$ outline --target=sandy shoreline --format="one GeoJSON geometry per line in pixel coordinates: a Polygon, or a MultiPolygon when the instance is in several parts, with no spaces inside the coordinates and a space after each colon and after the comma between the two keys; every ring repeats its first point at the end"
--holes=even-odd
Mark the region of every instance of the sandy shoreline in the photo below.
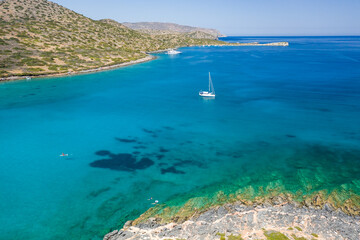
{"type": "Polygon", "coordinates": [[[38,78],[56,77],[65,76],[76,75],[90,73],[104,71],[112,69],[114,69],[127,66],[150,61],[155,59],[158,58],[152,55],[147,55],[146,57],[132,61],[126,62],[124,63],[107,66],[91,69],[84,70],[71,72],[69,73],[62,73],[48,74],[32,76],[14,76],[10,77],[0,78],[0,82],[4,82],[18,80],[24,80],[27,78],[25,77],[38,78]]]}

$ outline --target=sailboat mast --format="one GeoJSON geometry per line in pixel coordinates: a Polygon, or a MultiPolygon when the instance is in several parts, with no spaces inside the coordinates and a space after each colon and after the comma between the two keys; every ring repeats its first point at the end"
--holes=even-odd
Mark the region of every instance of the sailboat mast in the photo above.
{"type": "Polygon", "coordinates": [[[211,91],[210,87],[211,89],[210,83],[211,85],[211,80],[210,71],[209,74],[209,92],[211,91]]]}

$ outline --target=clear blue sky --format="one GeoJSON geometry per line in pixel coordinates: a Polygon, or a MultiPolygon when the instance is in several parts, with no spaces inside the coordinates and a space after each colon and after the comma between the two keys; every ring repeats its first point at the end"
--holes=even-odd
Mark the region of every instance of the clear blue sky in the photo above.
{"type": "Polygon", "coordinates": [[[130,0],[126,1],[122,0],[52,0],[61,5],[93,19],[111,18],[120,22],[132,22],[147,21],[170,22],[187,25],[212,28],[215,28],[228,35],[360,35],[360,0],[238,0],[130,0]]]}

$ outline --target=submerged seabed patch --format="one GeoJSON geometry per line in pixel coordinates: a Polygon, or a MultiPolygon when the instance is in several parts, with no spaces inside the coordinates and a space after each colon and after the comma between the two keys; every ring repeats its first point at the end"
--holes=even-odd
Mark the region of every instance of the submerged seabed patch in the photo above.
{"type": "Polygon", "coordinates": [[[100,150],[95,153],[96,155],[101,156],[106,156],[109,158],[105,159],[97,160],[91,163],[90,164],[91,167],[102,168],[106,168],[111,170],[124,171],[132,171],[145,169],[153,165],[155,163],[150,159],[145,157],[140,159],[140,161],[138,161],[136,156],[131,154],[125,153],[114,154],[109,151],[105,150],[100,150]]]}

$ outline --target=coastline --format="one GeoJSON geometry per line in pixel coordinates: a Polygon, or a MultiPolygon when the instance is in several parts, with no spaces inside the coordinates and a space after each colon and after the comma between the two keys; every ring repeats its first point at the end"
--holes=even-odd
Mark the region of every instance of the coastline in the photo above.
{"type": "MultiPolygon", "coordinates": [[[[42,74],[36,75],[13,76],[0,78],[0,83],[5,82],[17,80],[25,80],[27,77],[36,78],[59,77],[62,76],[76,75],[96,72],[109,70],[127,66],[147,62],[153,60],[157,58],[157,57],[150,54],[155,53],[162,53],[167,51],[171,49],[165,49],[161,50],[146,52],[147,56],[146,57],[131,61],[118,64],[88,69],[84,70],[65,73],[42,74]]],[[[204,46],[202,47],[209,46],[219,46],[217,47],[226,46],[289,46],[289,42],[284,42],[262,43],[255,42],[249,43],[232,43],[224,42],[224,44],[197,45],[190,45],[186,47],[200,46],[198,47],[204,46]]],[[[178,46],[181,47],[183,46],[178,46]]]]}
{"type": "Polygon", "coordinates": [[[267,239],[272,240],[277,239],[288,240],[327,239],[342,239],[355,240],[360,238],[360,216],[354,217],[347,215],[340,211],[335,211],[326,205],[321,209],[317,209],[306,207],[301,208],[293,204],[285,203],[274,205],[267,204],[254,206],[248,206],[237,202],[212,208],[202,214],[193,216],[184,222],[180,223],[173,222],[164,224],[160,223],[158,218],[150,218],[145,222],[133,226],[131,221],[127,222],[121,230],[115,230],[104,236],[104,240],[143,239],[187,239],[230,240],[267,239]]]}
{"type": "Polygon", "coordinates": [[[123,67],[146,62],[156,59],[158,57],[149,54],[148,53],[146,57],[131,61],[113,65],[100,67],[91,69],[89,69],[67,73],[62,73],[48,74],[32,76],[14,76],[2,78],[0,78],[0,83],[3,82],[13,81],[18,80],[25,80],[27,77],[36,78],[59,77],[62,76],[77,75],[91,73],[109,70],[123,67]]]}

